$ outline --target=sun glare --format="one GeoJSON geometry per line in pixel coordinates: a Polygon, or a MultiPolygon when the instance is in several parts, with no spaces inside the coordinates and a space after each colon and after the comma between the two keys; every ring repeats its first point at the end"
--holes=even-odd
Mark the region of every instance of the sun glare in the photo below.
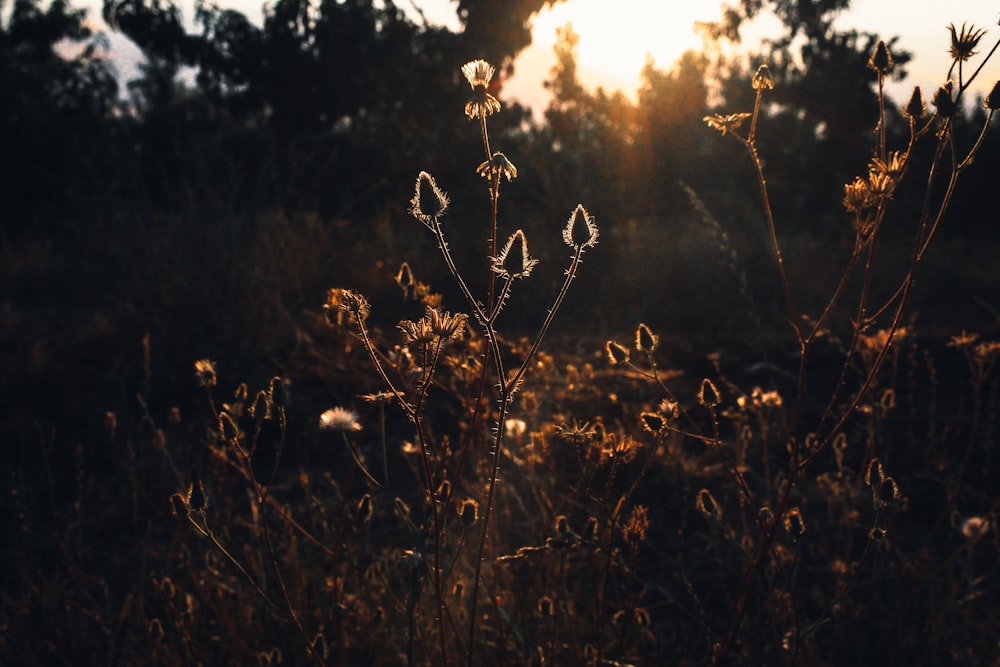
{"type": "Polygon", "coordinates": [[[619,0],[613,3],[606,0],[567,0],[540,13],[533,24],[533,47],[550,52],[556,41],[556,30],[569,22],[580,37],[577,58],[579,77],[589,87],[601,86],[609,90],[619,89],[632,98],[640,82],[640,73],[648,56],[652,57],[660,69],[668,69],[685,50],[702,48],[702,39],[695,33],[694,23],[699,20],[711,20],[717,18],[719,7],[711,3],[680,2],[676,0],[619,0]]]}

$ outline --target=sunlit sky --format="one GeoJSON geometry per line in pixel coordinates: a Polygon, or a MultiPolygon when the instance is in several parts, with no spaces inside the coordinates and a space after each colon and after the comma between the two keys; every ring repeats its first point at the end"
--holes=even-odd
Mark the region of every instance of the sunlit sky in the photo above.
{"type": "MultiPolygon", "coordinates": [[[[565,0],[535,16],[533,23],[533,44],[517,58],[515,76],[504,85],[503,97],[517,99],[540,110],[548,101],[542,83],[548,76],[554,63],[553,47],[557,28],[571,22],[579,37],[578,72],[583,84],[591,89],[620,90],[633,99],[639,84],[639,74],[648,53],[660,69],[667,69],[685,49],[700,49],[703,43],[693,28],[695,21],[719,19],[721,3],[684,0],[565,0]]],[[[899,35],[899,46],[914,53],[907,80],[892,91],[898,99],[907,96],[913,85],[920,85],[927,95],[943,82],[948,66],[949,24],[967,22],[990,29],[980,49],[984,52],[999,33],[1000,6],[993,0],[853,0],[851,9],[838,17],[836,26],[874,32],[887,39],[899,35]]],[[[456,26],[455,4],[450,0],[412,0],[432,21],[456,26]]],[[[778,22],[771,16],[757,21],[745,35],[745,44],[752,47],[762,37],[778,35],[778,22]]],[[[114,40],[114,59],[124,77],[134,76],[136,51],[128,48],[118,40],[114,40]]],[[[254,23],[260,23],[262,0],[218,0],[220,5],[243,11],[254,23]]],[[[981,76],[976,91],[984,94],[1000,76],[1000,59],[981,76]]],[[[194,18],[194,0],[178,1],[186,20],[194,18]]],[[[85,0],[81,6],[91,6],[91,18],[100,18],[100,0],[85,0]]],[[[403,10],[410,10],[411,1],[396,1],[403,10]]]]}

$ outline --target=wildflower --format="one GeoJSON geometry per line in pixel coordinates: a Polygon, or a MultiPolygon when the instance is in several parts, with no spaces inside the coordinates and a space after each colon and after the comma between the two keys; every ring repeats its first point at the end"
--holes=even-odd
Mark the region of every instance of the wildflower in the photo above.
{"type": "MultiPolygon", "coordinates": [[[[440,189],[431,175],[425,171],[421,171],[416,180],[414,196],[410,201],[411,206],[409,212],[426,226],[433,229],[432,225],[446,210],[450,202],[448,196],[440,189]]],[[[403,276],[403,272],[401,267],[399,276],[403,276]]],[[[412,285],[412,272],[410,276],[412,285]]]]}
{"type": "Polygon", "coordinates": [[[482,118],[497,112],[501,109],[501,103],[494,97],[488,93],[487,88],[495,72],[494,67],[482,59],[478,59],[467,63],[461,67],[463,73],[473,90],[473,96],[466,105],[465,112],[469,119],[482,118]]]}
{"type": "Polygon", "coordinates": [[[704,378],[699,389],[697,397],[700,404],[706,407],[714,408],[721,403],[721,396],[715,385],[708,378],[704,378]]]}
{"type": "Polygon", "coordinates": [[[476,171],[485,178],[492,180],[498,179],[501,174],[509,181],[517,177],[517,169],[502,152],[495,152],[490,159],[482,163],[478,166],[476,171]]]}
{"type": "Polygon", "coordinates": [[[199,380],[199,385],[205,387],[212,387],[216,385],[217,379],[215,366],[215,362],[207,359],[202,359],[195,362],[195,373],[199,380]]]}
{"type": "Polygon", "coordinates": [[[768,66],[765,63],[759,66],[752,79],[752,87],[756,90],[769,90],[774,88],[774,81],[768,66]]]}
{"type": "Polygon", "coordinates": [[[944,118],[949,118],[955,115],[958,106],[952,96],[953,83],[949,80],[937,90],[933,97],[932,102],[937,109],[937,114],[944,118]]]}
{"type": "Polygon", "coordinates": [[[752,113],[742,112],[724,116],[719,114],[714,114],[710,116],[705,116],[703,119],[709,126],[721,132],[723,136],[730,132],[735,134],[742,124],[743,121],[752,116],[752,113]]]}
{"type": "Polygon", "coordinates": [[[658,345],[659,339],[646,324],[640,323],[637,328],[635,334],[635,343],[636,349],[650,353],[654,351],[658,345]]]}
{"type": "Polygon", "coordinates": [[[628,520],[624,525],[622,535],[624,540],[633,544],[637,544],[645,539],[647,530],[650,524],[647,507],[640,505],[636,505],[633,509],[628,520]]]}
{"type": "Polygon", "coordinates": [[[474,525],[478,519],[478,505],[477,501],[471,498],[467,498],[460,503],[458,507],[458,514],[463,525],[468,526],[474,525]]]}
{"type": "Polygon", "coordinates": [[[453,315],[447,311],[442,311],[428,306],[426,310],[432,332],[444,341],[457,340],[461,337],[465,329],[467,322],[467,315],[459,313],[453,315]]]}
{"type": "Polygon", "coordinates": [[[660,414],[651,412],[642,412],[640,416],[640,420],[644,429],[654,434],[659,434],[666,430],[668,423],[666,417],[660,414]]]}
{"type": "Polygon", "coordinates": [[[526,239],[523,231],[519,229],[511,235],[506,243],[497,256],[491,259],[492,269],[498,276],[511,279],[528,277],[539,261],[529,256],[526,239]],[[506,266],[508,258],[515,243],[519,243],[521,251],[521,266],[519,271],[510,269],[506,266]]]}
{"type": "Polygon", "coordinates": [[[570,425],[561,425],[556,428],[561,437],[570,442],[583,443],[589,442],[593,440],[596,432],[593,426],[588,422],[581,422],[575,421],[570,425]]]}
{"type": "Polygon", "coordinates": [[[876,171],[869,171],[868,188],[871,194],[876,197],[882,196],[887,197],[891,195],[894,187],[894,181],[889,175],[876,171]]]}
{"type": "Polygon", "coordinates": [[[922,118],[926,111],[922,96],[921,90],[919,86],[915,86],[910,98],[903,110],[903,115],[913,119],[917,119],[922,118]]]}
{"type": "Polygon", "coordinates": [[[598,230],[593,218],[582,205],[577,205],[567,222],[563,232],[563,239],[566,244],[576,249],[596,246],[598,237],[598,230]]]}
{"type": "Polygon", "coordinates": [[[990,525],[988,519],[978,516],[974,516],[966,519],[962,522],[961,529],[962,534],[967,538],[972,538],[980,536],[987,531],[990,525]]]}
{"type": "Polygon", "coordinates": [[[900,151],[892,151],[887,154],[885,161],[877,157],[873,159],[870,165],[870,170],[887,176],[895,182],[901,177],[905,167],[908,155],[900,151]]]}
{"type": "Polygon", "coordinates": [[[994,85],[989,94],[984,98],[983,103],[984,108],[993,111],[1000,109],[1000,79],[994,85]]]}
{"type": "Polygon", "coordinates": [[[868,62],[868,67],[883,76],[888,75],[894,68],[894,61],[890,51],[883,40],[879,40],[873,53],[868,62]]]}
{"type": "Polygon", "coordinates": [[[326,430],[359,431],[363,428],[358,421],[358,416],[352,411],[342,407],[334,407],[323,412],[320,417],[320,428],[326,430]]]}
{"type": "Polygon", "coordinates": [[[417,321],[404,320],[400,321],[397,327],[402,333],[404,342],[409,345],[414,344],[426,344],[434,342],[437,337],[432,328],[429,318],[425,317],[417,321]]]}
{"type": "Polygon", "coordinates": [[[986,29],[976,29],[974,25],[967,26],[963,21],[961,29],[957,31],[953,23],[949,25],[948,29],[951,37],[951,44],[949,52],[954,61],[963,62],[968,60],[976,53],[975,49],[982,38],[986,33],[986,29]]]}
{"type": "Polygon", "coordinates": [[[625,364],[629,362],[630,356],[629,350],[623,346],[613,341],[606,341],[606,349],[609,360],[612,365],[625,364]]]}

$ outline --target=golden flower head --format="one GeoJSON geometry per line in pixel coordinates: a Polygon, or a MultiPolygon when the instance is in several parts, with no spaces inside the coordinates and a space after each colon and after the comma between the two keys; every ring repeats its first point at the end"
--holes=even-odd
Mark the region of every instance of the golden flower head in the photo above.
{"type": "Polygon", "coordinates": [[[356,431],[360,431],[362,428],[359,422],[356,413],[343,407],[334,407],[323,412],[320,417],[320,428],[326,430],[356,431]]]}
{"type": "Polygon", "coordinates": [[[482,163],[478,166],[476,171],[482,176],[491,180],[498,179],[501,174],[509,181],[517,177],[517,169],[502,152],[495,152],[490,159],[482,163]]]}
{"type": "Polygon", "coordinates": [[[710,116],[705,116],[703,119],[709,126],[721,132],[723,136],[730,132],[735,134],[745,119],[750,118],[753,114],[746,112],[740,112],[724,116],[720,114],[714,114],[710,116]]]}
{"type": "Polygon", "coordinates": [[[491,270],[502,278],[527,278],[539,261],[530,257],[524,232],[519,229],[509,237],[506,243],[497,256],[491,259],[491,270]],[[515,244],[520,245],[521,263],[518,271],[513,267],[507,268],[508,259],[515,244]]]}
{"type": "Polygon", "coordinates": [[[986,29],[976,29],[974,25],[967,26],[964,22],[958,31],[953,23],[949,25],[948,29],[950,33],[951,41],[951,45],[949,48],[949,53],[953,59],[958,62],[963,62],[968,60],[976,53],[975,49],[982,38],[986,34],[986,29]]]}
{"type": "Polygon", "coordinates": [[[774,80],[769,68],[766,64],[762,64],[757,69],[752,79],[752,88],[756,90],[769,90],[773,89],[775,85],[774,80]]]}
{"type": "Polygon", "coordinates": [[[437,220],[446,210],[450,202],[448,196],[437,185],[433,177],[425,171],[420,171],[416,181],[414,195],[410,201],[411,205],[409,211],[415,218],[432,229],[432,222],[437,220]]]}
{"type": "Polygon", "coordinates": [[[598,239],[598,229],[593,219],[582,205],[577,205],[563,230],[563,241],[575,249],[579,249],[596,246],[598,239]]]}
{"type": "Polygon", "coordinates": [[[462,66],[462,71],[473,90],[473,95],[466,105],[465,112],[469,119],[483,118],[499,111],[501,107],[500,102],[488,92],[488,86],[495,72],[494,67],[481,58],[467,63],[462,66]]]}
{"type": "Polygon", "coordinates": [[[874,199],[867,181],[858,177],[851,183],[845,184],[843,204],[848,212],[853,213],[860,213],[872,205],[874,199]]]}

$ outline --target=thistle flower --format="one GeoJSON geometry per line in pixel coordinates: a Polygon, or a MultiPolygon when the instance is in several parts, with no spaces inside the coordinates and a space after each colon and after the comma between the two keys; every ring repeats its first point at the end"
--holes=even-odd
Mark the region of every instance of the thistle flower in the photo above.
{"type": "Polygon", "coordinates": [[[606,349],[609,360],[612,365],[625,364],[629,362],[630,356],[629,349],[613,341],[606,341],[606,349]]]}
{"type": "Polygon", "coordinates": [[[703,117],[703,121],[707,123],[712,128],[720,131],[723,136],[730,132],[735,134],[742,124],[744,120],[751,117],[752,113],[742,112],[727,115],[725,116],[718,114],[703,117]]]}
{"type": "Polygon", "coordinates": [[[703,406],[713,408],[717,406],[721,403],[721,396],[718,390],[709,378],[704,378],[701,384],[697,396],[699,403],[703,406]]]}
{"type": "Polygon", "coordinates": [[[752,79],[752,88],[755,90],[770,90],[774,88],[775,84],[771,73],[768,66],[766,64],[762,64],[757,69],[752,79]]]}
{"type": "Polygon", "coordinates": [[[1000,109],[1000,79],[994,85],[989,94],[983,99],[983,108],[993,111],[1000,109]]]}
{"type": "Polygon", "coordinates": [[[352,411],[342,407],[334,407],[323,412],[320,417],[320,428],[326,430],[355,431],[360,431],[362,428],[358,420],[357,414],[352,411]]]}
{"type": "Polygon", "coordinates": [[[937,114],[944,118],[949,118],[955,115],[958,106],[952,97],[953,83],[949,80],[937,90],[931,102],[937,107],[937,114]]]}
{"type": "Polygon", "coordinates": [[[883,174],[895,182],[901,177],[905,167],[907,158],[907,154],[900,151],[892,151],[887,154],[885,161],[877,157],[872,160],[870,164],[870,171],[883,174]]]}
{"type": "Polygon", "coordinates": [[[519,229],[511,235],[506,243],[497,256],[491,259],[491,270],[502,278],[527,278],[539,261],[529,256],[526,239],[523,231],[519,229]],[[519,271],[507,267],[508,258],[516,242],[520,245],[521,253],[521,266],[519,271]]]}
{"type": "Polygon", "coordinates": [[[366,319],[370,312],[370,306],[366,298],[359,293],[348,289],[342,289],[339,294],[339,307],[362,321],[366,319]]]}
{"type": "Polygon", "coordinates": [[[923,117],[926,112],[925,104],[924,104],[920,87],[916,86],[913,91],[909,100],[903,111],[903,115],[910,118],[917,119],[923,117]]]}
{"type": "Polygon", "coordinates": [[[427,316],[417,321],[405,320],[400,321],[397,327],[402,333],[404,342],[408,345],[433,343],[437,337],[432,328],[430,320],[427,316]]]}
{"type": "Polygon", "coordinates": [[[635,334],[635,345],[637,350],[644,351],[648,353],[653,352],[658,346],[659,339],[646,324],[640,323],[637,328],[635,334]]]}
{"type": "Polygon", "coordinates": [[[955,62],[960,62],[968,61],[976,53],[975,49],[982,38],[986,33],[986,29],[976,29],[974,25],[969,25],[967,29],[965,21],[963,23],[961,29],[957,30],[953,23],[949,25],[948,30],[950,31],[951,45],[949,48],[949,53],[955,62]]]}
{"type": "Polygon", "coordinates": [[[421,171],[416,180],[414,196],[410,201],[411,206],[409,212],[426,226],[433,229],[432,222],[438,219],[446,210],[450,202],[448,196],[437,185],[433,177],[425,171],[421,171]]]}
{"type": "Polygon", "coordinates": [[[894,61],[890,51],[883,40],[879,40],[873,53],[868,62],[868,67],[883,76],[888,75],[894,68],[894,61]]]}
{"type": "Polygon", "coordinates": [[[478,166],[476,171],[485,178],[492,180],[498,179],[501,174],[509,181],[517,177],[517,169],[502,152],[495,152],[491,158],[478,166]]]}
{"type": "Polygon", "coordinates": [[[202,359],[195,362],[195,373],[198,378],[200,386],[207,387],[212,387],[216,385],[217,379],[215,367],[215,363],[208,359],[202,359]]]}
{"type": "Polygon", "coordinates": [[[563,232],[563,239],[566,244],[577,250],[584,248],[596,246],[598,238],[598,229],[593,218],[582,205],[578,204],[569,218],[563,232]]]}
{"type": "Polygon", "coordinates": [[[501,109],[501,103],[494,97],[488,93],[487,88],[495,72],[494,67],[482,59],[478,59],[467,63],[461,67],[463,73],[473,90],[472,98],[466,103],[465,112],[469,119],[482,118],[497,112],[501,109]]]}

